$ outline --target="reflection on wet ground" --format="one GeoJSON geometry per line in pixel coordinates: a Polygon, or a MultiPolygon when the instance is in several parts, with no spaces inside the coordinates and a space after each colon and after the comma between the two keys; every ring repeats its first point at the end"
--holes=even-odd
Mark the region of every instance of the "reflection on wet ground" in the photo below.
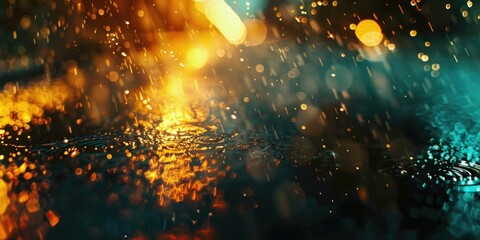
{"type": "Polygon", "coordinates": [[[2,170],[5,181],[1,182],[3,202],[2,234],[11,236],[60,238],[75,236],[79,239],[131,238],[160,239],[196,238],[201,239],[231,238],[238,239],[266,238],[270,239],[311,238],[320,235],[332,238],[358,237],[369,238],[375,235],[410,238],[446,234],[449,221],[445,208],[457,208],[455,199],[449,199],[448,191],[477,192],[479,167],[465,163],[456,166],[444,168],[424,162],[390,156],[386,147],[363,148],[347,141],[334,150],[317,149],[310,139],[301,135],[281,134],[267,128],[262,131],[222,133],[217,127],[200,122],[174,124],[163,122],[155,129],[146,128],[118,130],[65,138],[57,141],[29,146],[9,146],[11,154],[2,158],[12,164],[2,170]],[[362,158],[362,153],[370,156],[368,160],[348,161],[341,159],[362,158]]]}
{"type": "Polygon", "coordinates": [[[0,130],[0,239],[275,239],[474,238],[479,235],[480,207],[477,203],[480,190],[480,118],[477,74],[479,9],[475,2],[464,0],[455,2],[411,1],[252,1],[248,2],[215,0],[195,1],[108,1],[100,3],[88,0],[31,2],[10,0],[0,3],[0,17],[6,24],[0,27],[0,130]]]}

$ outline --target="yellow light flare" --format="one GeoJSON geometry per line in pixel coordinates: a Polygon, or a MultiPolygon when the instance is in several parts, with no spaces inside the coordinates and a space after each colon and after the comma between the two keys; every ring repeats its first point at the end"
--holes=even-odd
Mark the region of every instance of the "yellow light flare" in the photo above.
{"type": "Polygon", "coordinates": [[[195,69],[200,69],[204,67],[208,61],[209,57],[209,55],[208,51],[204,48],[193,48],[189,49],[186,55],[186,62],[187,66],[188,66],[195,69]]]}
{"type": "Polygon", "coordinates": [[[185,96],[185,93],[183,83],[183,78],[178,75],[173,75],[175,74],[168,76],[169,83],[167,85],[164,92],[167,96],[170,96],[177,99],[185,96]]]}
{"type": "Polygon", "coordinates": [[[231,44],[238,45],[243,43],[247,35],[247,28],[240,18],[227,3],[222,0],[208,0],[204,6],[204,11],[207,18],[220,32],[231,44]]]}
{"type": "Polygon", "coordinates": [[[360,41],[365,45],[371,47],[377,46],[381,43],[383,39],[383,35],[382,30],[378,23],[376,21],[369,19],[365,19],[367,20],[363,20],[356,26],[355,30],[355,34],[360,41]]]}

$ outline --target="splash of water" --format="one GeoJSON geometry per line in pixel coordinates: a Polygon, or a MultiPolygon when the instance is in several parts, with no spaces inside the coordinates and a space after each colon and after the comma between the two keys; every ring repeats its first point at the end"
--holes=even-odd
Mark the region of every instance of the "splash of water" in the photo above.
{"type": "MultiPolygon", "coordinates": [[[[478,171],[477,165],[480,161],[480,112],[477,108],[478,104],[478,93],[479,85],[474,76],[474,71],[468,71],[468,68],[461,71],[453,71],[446,77],[450,82],[453,90],[453,94],[447,94],[442,96],[441,103],[432,108],[428,111],[430,116],[429,121],[431,127],[436,136],[431,139],[431,144],[428,148],[426,156],[424,160],[433,164],[444,163],[450,166],[464,165],[469,166],[478,171]],[[451,79],[448,78],[450,74],[451,79]]],[[[466,178],[458,179],[454,185],[458,185],[448,190],[450,198],[444,205],[443,210],[447,213],[448,221],[447,229],[448,233],[457,238],[462,238],[476,236],[480,233],[480,228],[477,226],[480,219],[480,206],[477,202],[478,194],[480,188],[478,188],[479,181],[478,175],[466,178]]]]}

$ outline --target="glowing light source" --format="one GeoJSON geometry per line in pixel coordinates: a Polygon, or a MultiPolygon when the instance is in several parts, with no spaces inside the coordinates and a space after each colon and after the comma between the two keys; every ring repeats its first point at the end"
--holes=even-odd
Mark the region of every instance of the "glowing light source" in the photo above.
{"type": "Polygon", "coordinates": [[[247,29],[245,25],[237,14],[233,10],[229,5],[222,0],[210,0],[205,3],[204,11],[207,18],[220,32],[230,43],[237,45],[243,43],[246,37],[247,33],[247,29]]]}
{"type": "Polygon", "coordinates": [[[204,67],[208,60],[209,56],[209,54],[207,50],[203,48],[193,48],[189,49],[186,55],[186,62],[188,66],[197,69],[204,67]]]}
{"type": "Polygon", "coordinates": [[[381,28],[378,24],[378,23],[373,20],[369,19],[367,19],[362,21],[356,26],[355,30],[355,34],[357,37],[364,45],[372,47],[379,45],[383,39],[382,29],[381,28]]]}

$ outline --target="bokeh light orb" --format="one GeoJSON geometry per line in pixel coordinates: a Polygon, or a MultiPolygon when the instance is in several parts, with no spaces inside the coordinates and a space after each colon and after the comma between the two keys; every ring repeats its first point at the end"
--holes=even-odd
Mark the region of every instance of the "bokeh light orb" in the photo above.
{"type": "Polygon", "coordinates": [[[316,107],[311,105],[304,110],[300,110],[296,118],[296,123],[297,127],[301,132],[303,134],[309,136],[318,136],[324,131],[326,126],[326,122],[322,118],[322,111],[316,107]]]}
{"type": "Polygon", "coordinates": [[[378,45],[382,42],[383,38],[383,35],[382,30],[379,24],[375,21],[370,19],[365,19],[367,20],[363,20],[356,26],[355,30],[355,34],[359,40],[361,42],[365,45],[370,47],[374,47],[378,45]]]}
{"type": "Polygon", "coordinates": [[[348,90],[351,86],[353,83],[353,75],[349,68],[343,65],[337,65],[339,64],[331,66],[326,72],[325,75],[325,80],[326,84],[329,88],[334,89],[338,91],[348,90]]]}
{"type": "Polygon", "coordinates": [[[352,172],[360,170],[365,167],[368,163],[368,153],[364,146],[352,140],[347,139],[343,139],[339,141],[338,146],[334,149],[335,155],[335,161],[340,164],[342,169],[347,172],[352,172]]]}
{"type": "Polygon", "coordinates": [[[204,48],[192,48],[187,51],[186,58],[186,65],[194,69],[199,69],[205,66],[208,61],[209,55],[208,51],[204,48]]]}
{"type": "Polygon", "coordinates": [[[306,195],[302,188],[298,184],[287,182],[277,188],[274,193],[274,202],[279,215],[283,218],[286,219],[290,218],[304,209],[306,200],[306,195]]]}
{"type": "Polygon", "coordinates": [[[362,58],[367,60],[370,62],[380,62],[384,61],[388,53],[388,49],[382,45],[378,45],[377,47],[373,48],[369,47],[361,48],[359,49],[359,53],[362,58]]]}
{"type": "Polygon", "coordinates": [[[245,46],[249,47],[253,46],[257,46],[263,43],[265,40],[267,36],[267,28],[266,24],[262,21],[257,19],[249,19],[244,21],[244,23],[247,29],[247,34],[246,38],[244,42],[245,46]]]}

